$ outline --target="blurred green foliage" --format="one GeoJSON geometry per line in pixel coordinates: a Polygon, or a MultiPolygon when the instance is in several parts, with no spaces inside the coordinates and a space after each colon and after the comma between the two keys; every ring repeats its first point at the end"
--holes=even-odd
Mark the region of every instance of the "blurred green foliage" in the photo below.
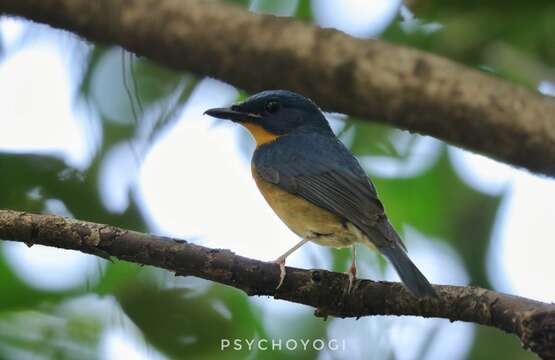
{"type": "MultiPolygon", "coordinates": [[[[112,300],[118,303],[120,315],[139,329],[145,343],[172,359],[311,359],[317,356],[313,351],[279,352],[220,352],[219,341],[223,338],[271,338],[258,305],[237,290],[210,284],[204,291],[196,292],[187,287],[163,285],[155,279],[168,276],[162,271],[121,262],[104,262],[98,282],[65,291],[42,290],[33,288],[15,274],[0,246],[0,358],[94,359],[103,332],[115,325],[101,313],[90,312],[85,305],[76,310],[67,304],[112,300]]],[[[98,145],[90,165],[84,171],[73,168],[55,156],[45,154],[0,152],[0,207],[35,212],[43,212],[49,199],[61,200],[69,213],[78,218],[143,231],[149,231],[144,212],[129,189],[127,208],[120,213],[109,211],[101,200],[98,189],[99,172],[107,153],[117,145],[126,142],[135,144],[136,161],[141,161],[157,137],[171,128],[198,82],[192,75],[178,73],[120,50],[94,46],[85,59],[75,101],[85,103],[96,115],[94,125],[101,130],[94,140],[98,145]]],[[[555,78],[553,67],[555,63],[555,4],[551,1],[462,1],[415,0],[410,2],[411,19],[397,17],[380,37],[442,55],[534,88],[540,80],[555,78]]],[[[372,177],[397,229],[407,224],[432,240],[449,245],[460,257],[473,285],[491,287],[486,271],[486,250],[489,246],[493,224],[502,196],[488,196],[469,187],[458,178],[448,157],[445,145],[441,145],[431,167],[413,176],[394,178],[372,177]]],[[[342,132],[351,132],[350,147],[357,156],[377,156],[406,161],[414,151],[418,136],[412,135],[403,150],[395,146],[395,129],[350,118],[342,132]]],[[[468,359],[492,359],[496,359],[532,359],[532,355],[523,351],[515,338],[492,329],[477,326],[468,359]]],[[[325,338],[327,323],[313,317],[308,309],[285,331],[299,338],[325,338]]],[[[311,22],[314,2],[300,0],[293,16],[311,22]]],[[[342,272],[350,256],[349,251],[333,251],[335,269],[342,272]]],[[[275,1],[264,1],[263,7],[270,10],[275,1]]],[[[248,6],[250,1],[236,0],[240,6],[248,6]]],[[[4,47],[0,45],[1,56],[6,56],[4,47]]]]}
{"type": "Polygon", "coordinates": [[[382,37],[388,40],[436,53],[469,65],[479,67],[486,66],[497,74],[511,80],[533,88],[537,87],[539,80],[554,80],[555,50],[553,43],[555,36],[555,3],[551,1],[536,1],[532,2],[487,0],[483,1],[451,1],[447,3],[435,0],[412,1],[411,9],[414,13],[414,19],[402,21],[400,17],[388,27],[382,37]]]}

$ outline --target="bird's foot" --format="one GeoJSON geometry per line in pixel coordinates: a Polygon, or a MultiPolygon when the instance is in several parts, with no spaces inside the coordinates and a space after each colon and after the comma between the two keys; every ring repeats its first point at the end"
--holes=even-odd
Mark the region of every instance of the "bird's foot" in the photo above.
{"type": "Polygon", "coordinates": [[[279,265],[280,269],[280,279],[278,285],[277,284],[276,290],[278,290],[281,286],[282,285],[285,278],[286,273],[285,268],[285,262],[286,258],[282,256],[280,256],[280,257],[273,261],[273,263],[275,263],[279,265]]]}
{"type": "Polygon", "coordinates": [[[351,292],[353,285],[353,284],[356,279],[356,275],[357,271],[355,263],[353,261],[353,263],[349,269],[348,268],[347,274],[349,278],[349,283],[347,291],[347,295],[348,294],[351,292]]]}

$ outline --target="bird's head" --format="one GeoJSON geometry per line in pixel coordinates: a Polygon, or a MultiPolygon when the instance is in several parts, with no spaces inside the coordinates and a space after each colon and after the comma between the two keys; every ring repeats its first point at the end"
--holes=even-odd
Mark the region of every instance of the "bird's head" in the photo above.
{"type": "Polygon", "coordinates": [[[332,133],[329,125],[323,114],[314,102],[303,96],[287,90],[268,90],[256,94],[250,97],[243,102],[235,104],[228,108],[216,108],[207,110],[205,114],[218,118],[230,120],[239,123],[248,129],[256,141],[258,146],[272,141],[281,136],[298,131],[308,131],[332,133]]]}

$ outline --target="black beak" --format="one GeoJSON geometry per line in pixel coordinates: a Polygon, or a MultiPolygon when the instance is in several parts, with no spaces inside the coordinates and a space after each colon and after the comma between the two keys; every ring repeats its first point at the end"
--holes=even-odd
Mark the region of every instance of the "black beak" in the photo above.
{"type": "Polygon", "coordinates": [[[262,117],[256,114],[247,113],[235,110],[233,106],[230,108],[216,108],[210,109],[205,111],[204,114],[217,118],[230,120],[236,122],[240,122],[253,121],[262,117]]]}

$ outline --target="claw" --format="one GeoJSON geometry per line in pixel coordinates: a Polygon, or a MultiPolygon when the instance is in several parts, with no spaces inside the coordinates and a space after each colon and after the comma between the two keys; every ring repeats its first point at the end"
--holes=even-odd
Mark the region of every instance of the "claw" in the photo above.
{"type": "Polygon", "coordinates": [[[347,291],[347,295],[351,292],[353,285],[354,281],[356,278],[357,269],[356,266],[356,249],[355,245],[353,245],[352,250],[352,262],[350,267],[347,272],[347,273],[349,277],[349,285],[347,291]]]}
{"type": "Polygon", "coordinates": [[[286,273],[285,268],[285,262],[287,257],[299,248],[304,244],[309,241],[307,238],[303,238],[301,241],[274,261],[272,262],[278,264],[280,267],[280,280],[278,285],[275,290],[278,290],[281,286],[285,278],[286,273]]]}
{"type": "Polygon", "coordinates": [[[273,262],[279,265],[280,269],[280,280],[276,288],[277,291],[281,286],[282,285],[285,278],[286,273],[285,268],[285,259],[284,257],[280,257],[274,261],[273,262]]]}
{"type": "Polygon", "coordinates": [[[356,274],[357,272],[356,265],[353,263],[347,272],[347,274],[349,278],[349,285],[347,290],[347,294],[349,294],[351,292],[353,285],[353,284],[356,279],[356,274]]]}

